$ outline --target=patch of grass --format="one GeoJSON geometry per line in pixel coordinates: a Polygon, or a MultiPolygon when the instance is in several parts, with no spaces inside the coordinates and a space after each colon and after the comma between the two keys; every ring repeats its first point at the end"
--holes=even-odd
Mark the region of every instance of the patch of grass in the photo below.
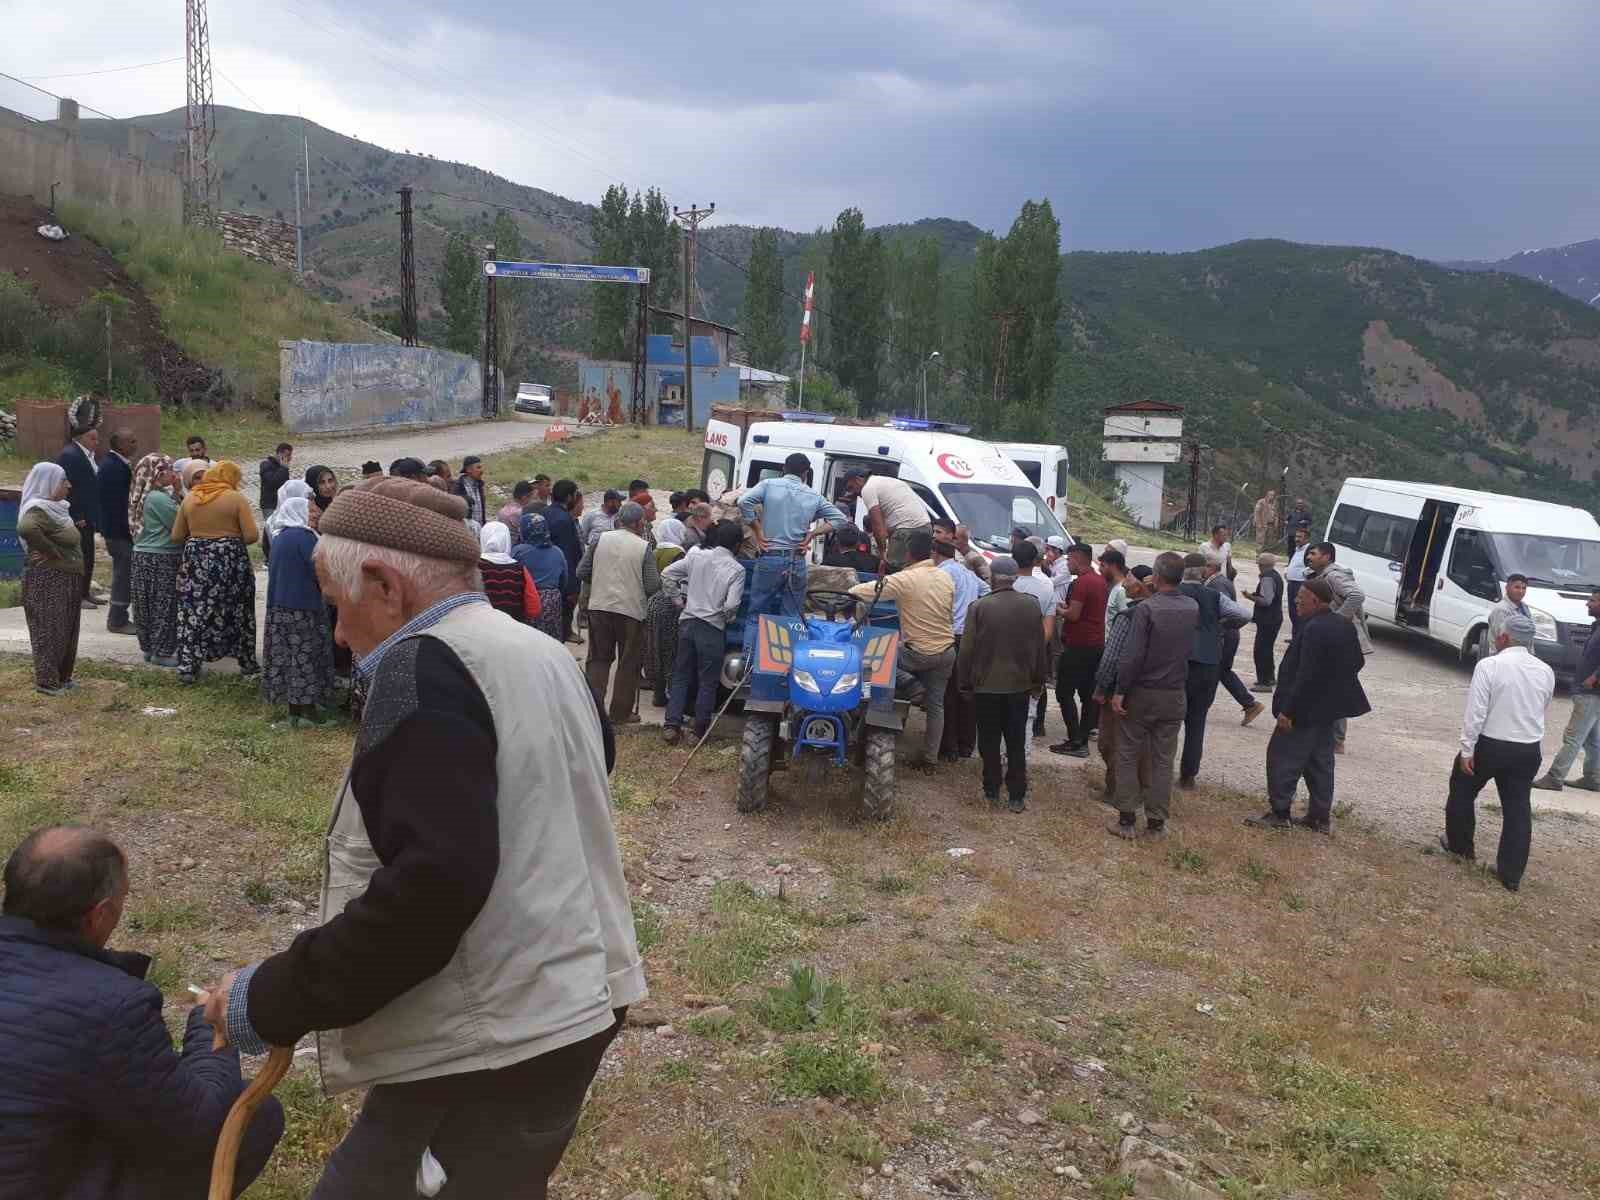
{"type": "Polygon", "coordinates": [[[805,948],[809,938],[799,926],[799,909],[774,897],[760,895],[743,882],[723,882],[712,889],[711,906],[717,925],[711,931],[694,935],[685,946],[681,962],[684,972],[699,985],[710,990],[727,991],[749,980],[776,957],[805,948]]]}
{"type": "Polygon", "coordinates": [[[797,1129],[789,1132],[778,1145],[761,1147],[754,1155],[750,1169],[743,1179],[739,1193],[743,1200],[815,1200],[819,1197],[835,1195],[839,1172],[838,1164],[827,1152],[820,1138],[807,1130],[797,1129]]]}
{"type": "Polygon", "coordinates": [[[690,1019],[687,1023],[687,1029],[696,1035],[710,1040],[727,1042],[736,1040],[739,1036],[739,1023],[736,1015],[719,1015],[715,1016],[701,1015],[690,1019]]]}
{"type": "Polygon", "coordinates": [[[1046,1115],[1053,1121],[1064,1124],[1082,1125],[1091,1123],[1095,1117],[1093,1105],[1086,1101],[1058,1100],[1051,1103],[1046,1111],[1046,1115]]]}
{"type": "Polygon", "coordinates": [[[1000,1044],[988,1031],[995,1025],[996,1009],[982,1000],[962,981],[950,975],[922,975],[887,987],[884,997],[885,1008],[912,1010],[912,1028],[932,1042],[958,1054],[998,1061],[1001,1056],[1000,1044]]]}
{"type": "Polygon", "coordinates": [[[666,1083],[694,1083],[700,1078],[701,1070],[699,1063],[685,1059],[673,1059],[661,1063],[656,1069],[657,1078],[666,1083]]]}
{"type": "Polygon", "coordinates": [[[1135,1185],[1131,1175],[1119,1173],[1104,1174],[1096,1183],[1094,1193],[1096,1200],[1120,1200],[1133,1195],[1135,1185]]]}
{"type": "Polygon", "coordinates": [[[1543,972],[1539,968],[1522,962],[1498,951],[1474,951],[1466,954],[1462,960],[1463,969],[1470,977],[1492,985],[1509,989],[1519,989],[1537,986],[1543,980],[1543,972]]]}
{"type": "Polygon", "coordinates": [[[285,1109],[286,1126],[285,1132],[263,1174],[249,1192],[253,1200],[301,1200],[310,1193],[334,1148],[348,1131],[353,1114],[343,1100],[324,1096],[313,1069],[293,1069],[274,1093],[285,1109]]]}
{"type": "Polygon", "coordinates": [[[132,931],[151,935],[201,928],[209,923],[210,917],[203,905],[196,901],[171,901],[158,899],[145,904],[125,918],[126,925],[132,931]]]}
{"type": "Polygon", "coordinates": [[[885,871],[873,880],[871,886],[873,891],[886,895],[899,895],[912,891],[915,885],[912,881],[904,877],[885,871]]]}
{"type": "Polygon", "coordinates": [[[847,989],[842,983],[824,978],[818,969],[810,965],[796,964],[791,967],[788,981],[784,986],[769,988],[754,1006],[755,1014],[761,1022],[779,1033],[795,1033],[820,1026],[850,1033],[859,1030],[863,1023],[847,989]]]}
{"type": "Polygon", "coordinates": [[[21,607],[21,580],[0,580],[0,608],[21,607]]]}
{"type": "Polygon", "coordinates": [[[249,903],[258,907],[271,904],[275,897],[272,887],[264,880],[255,878],[247,881],[242,890],[243,897],[249,903]]]}
{"type": "Polygon", "coordinates": [[[645,429],[614,429],[571,439],[558,449],[553,445],[537,445],[488,456],[484,460],[486,474],[509,488],[514,482],[545,472],[554,479],[572,478],[587,491],[603,488],[623,488],[631,478],[644,478],[656,489],[677,490],[699,485],[702,434],[652,426],[645,429]]]}
{"type": "Polygon", "coordinates": [[[1284,895],[1283,903],[1291,912],[1302,912],[1307,909],[1308,903],[1304,896],[1297,892],[1289,892],[1284,895]]]}
{"type": "Polygon", "coordinates": [[[663,922],[658,908],[649,902],[634,898],[631,903],[636,938],[640,954],[644,955],[661,942],[664,934],[663,922]]]}
{"type": "MultiPolygon", "coordinates": [[[[70,804],[61,793],[44,785],[36,768],[21,764],[0,762],[0,844],[7,855],[33,829],[67,820],[72,812],[70,804]]],[[[31,666],[26,671],[17,673],[26,677],[26,686],[31,687],[31,666]]]]}
{"type": "Polygon", "coordinates": [[[884,1079],[876,1063],[849,1045],[838,1042],[822,1044],[799,1041],[784,1044],[778,1075],[778,1087],[784,1094],[798,1097],[815,1096],[833,1099],[853,1099],[868,1103],[876,1102],[885,1092],[884,1079]]]}
{"type": "Polygon", "coordinates": [[[156,987],[169,1002],[178,998],[187,984],[183,981],[182,963],[176,955],[167,953],[158,953],[153,956],[145,977],[146,981],[156,987]]]}
{"type": "Polygon", "coordinates": [[[1382,1200],[1445,1200],[1447,1193],[1447,1185],[1444,1181],[1425,1174],[1414,1173],[1401,1176],[1384,1184],[1381,1192],[1382,1200]]]}
{"type": "Polygon", "coordinates": [[[1260,885],[1279,878],[1279,874],[1274,868],[1263,863],[1252,855],[1247,858],[1240,868],[1240,874],[1246,879],[1253,883],[1260,885]]]}
{"type": "Polygon", "coordinates": [[[1176,845],[1168,853],[1168,862],[1176,870],[1205,875],[1209,868],[1207,860],[1200,851],[1185,845],[1176,845]]]}

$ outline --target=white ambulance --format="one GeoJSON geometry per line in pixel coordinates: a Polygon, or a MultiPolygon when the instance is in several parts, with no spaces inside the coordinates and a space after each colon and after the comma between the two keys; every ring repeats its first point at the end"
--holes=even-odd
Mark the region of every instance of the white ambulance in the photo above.
{"type": "Polygon", "coordinates": [[[717,499],[728,490],[743,489],[783,473],[784,460],[792,453],[804,453],[811,464],[811,483],[860,523],[842,492],[845,472],[853,467],[866,467],[874,473],[896,476],[910,484],[932,517],[943,517],[968,527],[972,543],[991,556],[1008,552],[1013,528],[1044,538],[1067,535],[1052,509],[1020,468],[993,445],[960,435],[941,423],[922,420],[897,420],[883,426],[839,423],[824,413],[782,413],[782,419],[755,422],[742,429],[739,423],[715,419],[706,423],[701,487],[717,499]]]}

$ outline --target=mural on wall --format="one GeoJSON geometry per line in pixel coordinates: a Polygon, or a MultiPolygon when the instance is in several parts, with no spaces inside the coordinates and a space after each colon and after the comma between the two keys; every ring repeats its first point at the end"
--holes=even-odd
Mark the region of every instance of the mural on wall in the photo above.
{"type": "Polygon", "coordinates": [[[482,418],[482,371],[477,359],[447,351],[390,344],[357,344],[286,341],[280,343],[280,410],[283,423],[293,433],[331,432],[458,423],[482,418]]]}

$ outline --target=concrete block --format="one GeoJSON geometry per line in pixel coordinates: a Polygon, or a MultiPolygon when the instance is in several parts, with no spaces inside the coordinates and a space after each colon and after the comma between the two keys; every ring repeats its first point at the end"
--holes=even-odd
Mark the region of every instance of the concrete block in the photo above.
{"type": "Polygon", "coordinates": [[[482,372],[476,358],[437,349],[386,344],[330,343],[287,341],[280,343],[280,410],[283,423],[293,433],[329,433],[417,428],[481,420],[482,372]]]}

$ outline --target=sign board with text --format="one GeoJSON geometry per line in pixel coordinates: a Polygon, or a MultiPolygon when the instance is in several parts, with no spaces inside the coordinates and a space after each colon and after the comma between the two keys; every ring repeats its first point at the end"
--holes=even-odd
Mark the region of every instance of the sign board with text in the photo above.
{"type": "Polygon", "coordinates": [[[545,279],[595,283],[648,284],[650,280],[650,269],[641,267],[627,267],[592,264],[572,264],[537,262],[521,262],[486,260],[483,264],[483,275],[502,278],[545,279]]]}

